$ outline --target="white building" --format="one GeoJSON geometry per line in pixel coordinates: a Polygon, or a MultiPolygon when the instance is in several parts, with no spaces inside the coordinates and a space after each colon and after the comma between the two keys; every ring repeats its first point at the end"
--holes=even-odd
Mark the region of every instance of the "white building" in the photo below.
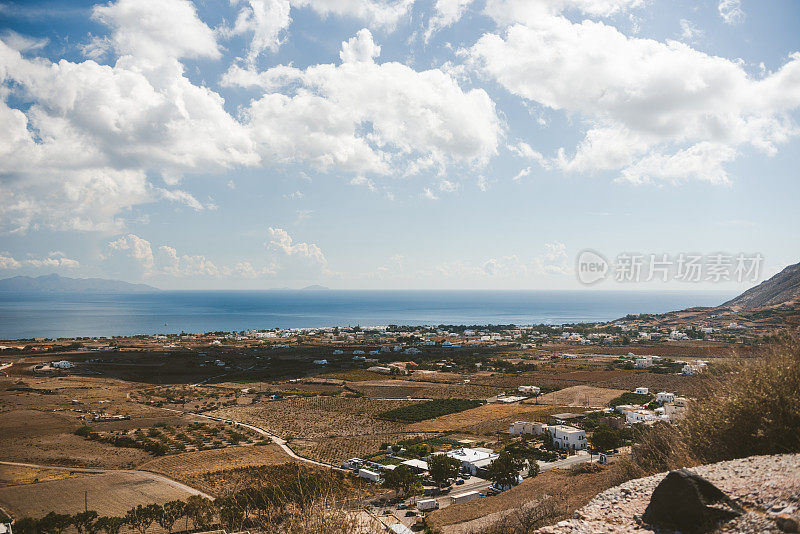
{"type": "Polygon", "coordinates": [[[510,426],[509,432],[511,435],[534,434],[534,422],[518,421],[514,421],[510,426]]]}
{"type": "Polygon", "coordinates": [[[670,402],[674,402],[675,398],[675,394],[664,391],[657,393],[656,398],[657,402],[662,404],[670,402]]]}
{"type": "Polygon", "coordinates": [[[484,469],[499,456],[490,449],[482,448],[459,448],[445,453],[449,457],[460,461],[462,465],[462,469],[474,475],[476,474],[478,469],[484,469]]]}
{"type": "Polygon", "coordinates": [[[74,365],[71,361],[62,360],[62,361],[51,362],[51,366],[58,369],[70,369],[74,367],[74,365]]]}
{"type": "Polygon", "coordinates": [[[651,411],[647,410],[634,410],[626,412],[626,423],[631,424],[639,423],[655,419],[656,417],[655,413],[651,411]]]}
{"type": "Polygon", "coordinates": [[[547,429],[552,435],[554,444],[561,449],[569,449],[580,450],[586,448],[586,439],[584,430],[565,425],[550,425],[547,429]]]}
{"type": "Polygon", "coordinates": [[[378,373],[387,374],[391,374],[392,371],[391,368],[383,366],[373,366],[368,368],[367,367],[367,371],[378,373]]]}
{"type": "Polygon", "coordinates": [[[540,387],[529,385],[523,385],[518,387],[518,392],[527,395],[538,395],[541,391],[540,387]]]}
{"type": "Polygon", "coordinates": [[[477,491],[471,491],[463,493],[450,496],[451,504],[461,503],[463,502],[467,502],[480,497],[479,492],[477,491]]]}
{"type": "Polygon", "coordinates": [[[649,388],[645,387],[637,387],[635,391],[636,394],[646,395],[649,394],[649,388]]]}
{"type": "Polygon", "coordinates": [[[653,363],[653,358],[650,356],[646,356],[644,357],[639,357],[635,359],[635,367],[640,369],[652,367],[653,363]]]}
{"type": "Polygon", "coordinates": [[[380,474],[376,472],[366,469],[361,468],[358,472],[358,476],[374,482],[380,481],[380,474]]]}
{"type": "Polygon", "coordinates": [[[328,363],[329,362],[325,359],[320,359],[322,360],[315,360],[312,362],[316,365],[327,365],[328,363]]]}
{"type": "Polygon", "coordinates": [[[333,351],[333,355],[343,355],[344,351],[340,349],[337,349],[333,351]]]}

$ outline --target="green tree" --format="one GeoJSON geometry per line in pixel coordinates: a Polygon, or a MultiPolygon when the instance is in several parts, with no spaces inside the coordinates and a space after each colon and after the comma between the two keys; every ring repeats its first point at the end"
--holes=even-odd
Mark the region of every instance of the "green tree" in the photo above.
{"type": "Polygon", "coordinates": [[[210,525],[214,518],[215,508],[213,503],[210,499],[197,495],[191,495],[186,502],[186,516],[191,519],[195,528],[204,529],[210,525]]]}
{"type": "Polygon", "coordinates": [[[529,476],[535,476],[539,474],[539,467],[536,461],[537,455],[537,451],[529,446],[525,441],[520,440],[511,443],[505,446],[504,450],[516,458],[523,460],[527,464],[528,468],[529,476]]]}
{"type": "Polygon", "coordinates": [[[58,514],[54,512],[51,512],[39,520],[38,525],[40,531],[46,534],[60,534],[72,525],[72,516],[64,514],[58,514]]]}
{"type": "Polygon", "coordinates": [[[146,534],[147,529],[156,519],[161,510],[160,506],[153,504],[145,506],[140,505],[128,511],[125,516],[125,523],[127,524],[136,530],[141,534],[146,534]]]}
{"type": "Polygon", "coordinates": [[[448,480],[449,478],[457,476],[461,466],[461,462],[444,454],[435,454],[430,457],[428,465],[430,476],[436,483],[440,484],[448,480]]]}
{"type": "Polygon", "coordinates": [[[120,517],[115,517],[103,516],[97,519],[96,525],[98,529],[101,530],[107,534],[119,534],[122,527],[125,523],[124,519],[120,517]]]}
{"type": "Polygon", "coordinates": [[[408,496],[418,492],[421,488],[421,484],[416,478],[411,469],[404,465],[400,465],[393,470],[386,472],[384,476],[384,484],[390,488],[405,496],[408,496]]]}
{"type": "Polygon", "coordinates": [[[72,523],[76,528],[80,534],[91,534],[97,531],[96,521],[98,517],[98,513],[95,511],[85,511],[74,515],[72,518],[72,523]]]}
{"type": "Polygon", "coordinates": [[[488,467],[488,478],[499,488],[509,488],[516,485],[520,471],[524,468],[525,461],[515,457],[510,453],[506,451],[502,451],[497,458],[488,467]]]}
{"type": "Polygon", "coordinates": [[[39,521],[33,518],[28,517],[24,517],[17,520],[13,523],[13,530],[15,534],[40,534],[40,530],[39,521]]]}
{"type": "Polygon", "coordinates": [[[156,522],[165,530],[170,534],[176,521],[185,515],[186,511],[186,505],[183,501],[177,500],[166,502],[162,507],[156,518],[156,522]]]}
{"type": "Polygon", "coordinates": [[[607,425],[600,425],[594,432],[591,437],[591,442],[593,446],[602,451],[606,451],[611,449],[615,449],[621,446],[622,441],[619,432],[607,425]]]}

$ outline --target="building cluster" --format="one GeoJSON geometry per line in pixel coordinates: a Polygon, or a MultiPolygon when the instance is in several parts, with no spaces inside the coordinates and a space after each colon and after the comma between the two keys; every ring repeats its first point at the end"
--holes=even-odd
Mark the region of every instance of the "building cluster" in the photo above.
{"type": "Polygon", "coordinates": [[[552,438],[554,444],[557,448],[565,450],[581,450],[586,448],[587,444],[584,430],[571,426],[560,424],[550,425],[540,422],[515,421],[510,427],[509,431],[511,435],[521,435],[525,434],[540,435],[548,432],[552,438]]]}

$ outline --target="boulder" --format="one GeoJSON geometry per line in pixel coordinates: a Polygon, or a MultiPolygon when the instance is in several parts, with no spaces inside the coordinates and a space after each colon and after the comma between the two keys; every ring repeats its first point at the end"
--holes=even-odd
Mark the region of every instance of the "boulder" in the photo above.
{"type": "Polygon", "coordinates": [[[642,519],[647,525],[677,529],[683,532],[705,532],[715,527],[719,522],[729,520],[742,514],[744,510],[736,503],[710,482],[686,469],[669,472],[655,489],[642,519]]]}

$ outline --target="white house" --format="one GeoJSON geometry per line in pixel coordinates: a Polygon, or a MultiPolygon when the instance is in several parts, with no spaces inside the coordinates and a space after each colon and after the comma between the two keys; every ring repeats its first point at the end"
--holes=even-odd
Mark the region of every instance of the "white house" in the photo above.
{"type": "Polygon", "coordinates": [[[640,357],[635,359],[635,367],[640,369],[652,367],[653,363],[653,358],[650,356],[646,356],[644,357],[640,357]]]}
{"type": "Polygon", "coordinates": [[[586,439],[584,430],[565,425],[552,425],[547,428],[552,435],[554,444],[561,449],[571,449],[578,450],[586,448],[586,439]]]}
{"type": "Polygon", "coordinates": [[[337,349],[333,351],[333,355],[343,355],[343,350],[339,349],[337,349]]]}
{"type": "Polygon", "coordinates": [[[518,421],[514,421],[510,426],[509,431],[511,435],[534,434],[534,422],[518,421]]]}
{"type": "Polygon", "coordinates": [[[60,361],[52,362],[51,366],[58,369],[70,369],[74,367],[74,364],[69,361],[64,360],[60,361]]]}
{"type": "Polygon", "coordinates": [[[523,385],[518,387],[518,392],[527,395],[538,395],[541,391],[540,387],[529,385],[523,385]]]}
{"type": "Polygon", "coordinates": [[[631,424],[640,423],[657,418],[654,412],[647,410],[633,410],[626,412],[626,423],[631,424]]]}
{"type": "Polygon", "coordinates": [[[358,476],[374,482],[380,481],[380,474],[376,472],[369,470],[361,468],[358,472],[358,476]]]}
{"type": "Polygon", "coordinates": [[[353,353],[355,355],[364,355],[365,353],[365,351],[356,349],[358,350],[354,350],[353,353]]]}
{"type": "Polygon", "coordinates": [[[657,393],[656,398],[656,402],[663,404],[669,402],[674,402],[675,398],[675,394],[664,391],[657,393]]]}
{"type": "Polygon", "coordinates": [[[316,365],[327,365],[328,363],[329,362],[325,359],[320,359],[322,360],[315,360],[312,362],[316,365]]]}
{"type": "Polygon", "coordinates": [[[635,393],[638,394],[645,395],[649,394],[649,388],[645,387],[638,387],[635,389],[635,393]]]}
{"type": "Polygon", "coordinates": [[[460,461],[462,465],[462,469],[474,475],[476,474],[478,469],[484,469],[499,456],[490,449],[480,448],[458,448],[445,453],[448,457],[456,459],[460,461]]]}

